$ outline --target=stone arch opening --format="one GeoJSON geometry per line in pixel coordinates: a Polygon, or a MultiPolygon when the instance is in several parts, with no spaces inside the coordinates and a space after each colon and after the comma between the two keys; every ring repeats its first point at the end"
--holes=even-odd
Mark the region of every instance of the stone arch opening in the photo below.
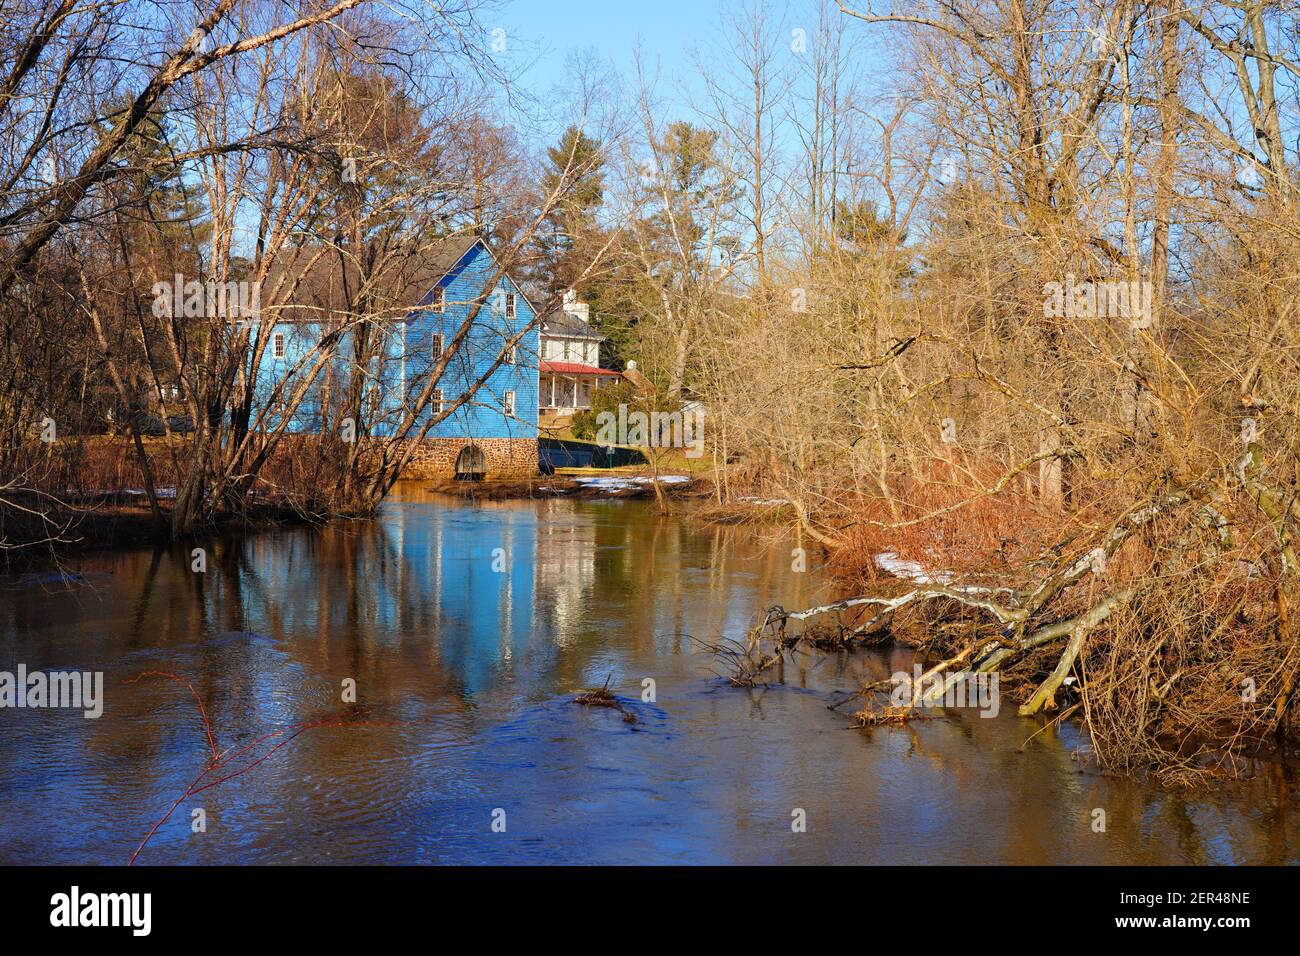
{"type": "Polygon", "coordinates": [[[482,480],[486,474],[486,457],[482,449],[478,445],[471,444],[464,447],[458,455],[455,464],[455,480],[482,480]]]}

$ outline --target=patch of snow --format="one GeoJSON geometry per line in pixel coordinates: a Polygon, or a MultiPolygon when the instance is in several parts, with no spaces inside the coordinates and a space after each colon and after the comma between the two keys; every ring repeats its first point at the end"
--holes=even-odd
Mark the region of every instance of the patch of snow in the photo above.
{"type": "MultiPolygon", "coordinates": [[[[118,494],[133,496],[146,496],[146,490],[134,488],[125,488],[116,490],[108,490],[102,489],[85,491],[86,495],[101,495],[106,496],[118,494]]],[[[176,489],[172,487],[160,487],[155,489],[158,499],[176,498],[176,489]]],[[[77,494],[79,489],[67,488],[67,494],[77,494]]]]}
{"type": "MultiPolygon", "coordinates": [[[[647,476],[628,477],[624,476],[578,476],[573,479],[582,486],[612,492],[627,490],[650,486],[654,480],[647,476]]],[[[691,480],[688,475],[665,475],[658,478],[659,483],[667,485],[685,483],[691,480]]]]}
{"type": "MultiPolygon", "coordinates": [[[[157,497],[161,499],[176,497],[176,489],[173,487],[160,487],[155,489],[157,497]]],[[[142,489],[123,489],[120,493],[135,496],[146,496],[146,491],[142,489]]]]}
{"type": "Polygon", "coordinates": [[[901,558],[894,552],[885,552],[876,555],[874,559],[876,566],[893,575],[920,584],[936,584],[945,585],[951,582],[954,576],[951,572],[942,571],[933,573],[927,572],[920,563],[901,558]]]}
{"type": "Polygon", "coordinates": [[[752,496],[739,496],[736,500],[756,505],[757,506],[770,507],[781,506],[789,504],[788,500],[782,499],[764,499],[752,496]]]}
{"type": "Polygon", "coordinates": [[[953,591],[972,595],[997,593],[988,588],[975,585],[951,585],[956,576],[953,572],[944,570],[929,572],[918,562],[901,558],[894,552],[883,552],[875,556],[874,561],[877,567],[895,576],[922,585],[930,584],[948,587],[953,591]]]}

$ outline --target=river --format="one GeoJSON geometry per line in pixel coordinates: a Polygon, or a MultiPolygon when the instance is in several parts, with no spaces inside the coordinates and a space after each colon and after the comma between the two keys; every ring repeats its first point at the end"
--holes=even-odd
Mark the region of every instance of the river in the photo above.
{"type": "Polygon", "coordinates": [[[203,782],[244,771],[183,800],[143,847],[138,861],[151,864],[282,863],[1295,863],[1300,856],[1300,820],[1286,775],[1270,770],[1243,784],[1187,793],[1099,775],[1077,757],[1086,744],[1072,726],[1040,734],[1007,703],[995,719],[964,711],[903,726],[851,729],[846,714],[827,709],[832,694],[912,665],[907,652],[799,653],[769,688],[738,690],[715,678],[713,658],[696,642],[741,635],[767,605],[800,607],[827,595],[816,571],[792,571],[791,542],[763,532],[656,515],[646,503],[630,501],[462,502],[430,495],[411,483],[390,500],[377,520],[209,541],[201,573],[188,549],[86,555],[73,561],[74,580],[9,576],[0,581],[0,670],[103,672],[103,715],[95,720],[68,709],[0,709],[0,863],[125,863],[211,758],[208,735],[186,680],[201,701],[224,767],[203,782]],[[607,681],[637,720],[627,723],[617,710],[574,705],[574,694],[607,681]]]}

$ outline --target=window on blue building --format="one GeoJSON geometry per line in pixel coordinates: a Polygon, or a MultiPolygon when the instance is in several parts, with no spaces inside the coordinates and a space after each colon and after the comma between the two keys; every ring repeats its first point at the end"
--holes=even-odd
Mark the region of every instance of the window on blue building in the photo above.
{"type": "Polygon", "coordinates": [[[273,358],[280,359],[285,357],[286,348],[285,347],[285,334],[282,332],[274,332],[272,340],[272,348],[273,358]]]}
{"type": "Polygon", "coordinates": [[[432,360],[436,361],[442,356],[444,348],[444,337],[442,333],[433,333],[431,337],[431,356],[432,360]]]}
{"type": "Polygon", "coordinates": [[[504,411],[506,415],[514,415],[515,411],[516,397],[516,392],[512,390],[508,390],[504,393],[503,400],[504,411]]]}

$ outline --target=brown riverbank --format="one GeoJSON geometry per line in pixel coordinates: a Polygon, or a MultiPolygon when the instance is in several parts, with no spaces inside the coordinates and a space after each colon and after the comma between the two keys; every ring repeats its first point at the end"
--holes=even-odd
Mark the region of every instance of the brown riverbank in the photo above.
{"type": "MultiPolygon", "coordinates": [[[[30,496],[12,499],[0,515],[0,542],[25,542],[22,548],[13,547],[0,552],[0,565],[16,569],[47,564],[69,555],[92,551],[135,548],[170,543],[170,508],[166,499],[160,501],[161,522],[154,516],[143,496],[121,493],[106,493],[66,499],[30,496]]],[[[284,525],[311,523],[313,519],[282,502],[254,502],[240,512],[217,513],[195,537],[242,532],[257,532],[284,525]]]]}
{"type": "MultiPolygon", "coordinates": [[[[142,494],[128,492],[82,495],[60,499],[47,496],[23,496],[0,513],[0,541],[32,542],[0,553],[0,562],[12,568],[45,565],[64,556],[91,551],[134,548],[169,543],[170,499],[160,499],[161,522],[154,516],[142,494]]],[[[581,500],[622,499],[653,499],[656,492],[649,476],[632,474],[598,475],[548,476],[510,480],[419,482],[430,491],[465,500],[492,500],[562,498],[581,500]]],[[[262,531],[279,526],[313,523],[318,520],[283,502],[259,501],[238,513],[218,513],[196,536],[262,531]]],[[[659,487],[666,501],[707,503],[713,494],[713,484],[706,479],[666,475],[659,487]]]]}
{"type": "MultiPolygon", "coordinates": [[[[503,480],[434,482],[427,485],[428,490],[458,498],[472,500],[536,499],[561,498],[584,500],[617,499],[654,499],[655,491],[652,477],[645,475],[622,474],[598,475],[575,476],[541,476],[527,479],[503,480]]],[[[672,475],[664,477],[658,484],[665,499],[683,501],[707,498],[713,494],[712,483],[706,479],[672,475]]]]}

